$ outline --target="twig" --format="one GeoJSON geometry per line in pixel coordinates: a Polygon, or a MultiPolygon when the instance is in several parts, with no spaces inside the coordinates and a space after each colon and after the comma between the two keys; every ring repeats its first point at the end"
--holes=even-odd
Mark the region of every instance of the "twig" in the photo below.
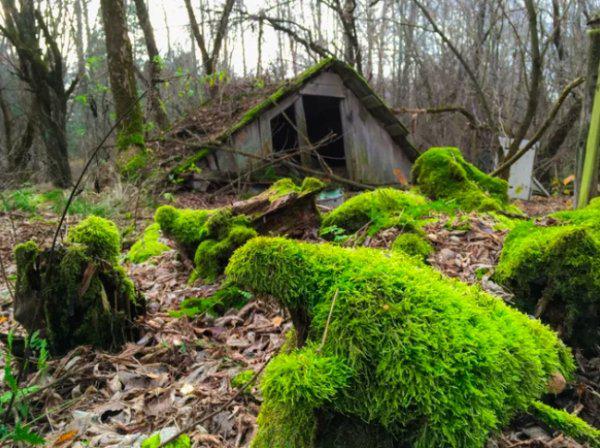
{"type": "Polygon", "coordinates": [[[496,176],[509,168],[537,143],[538,141],[549,127],[553,121],[570,92],[584,81],[584,77],[579,77],[574,80],[564,88],[560,96],[555,103],[549,115],[541,126],[537,131],[534,136],[530,139],[526,145],[505,161],[497,168],[489,174],[492,176],[496,176]]]}
{"type": "Polygon", "coordinates": [[[332,301],[328,316],[324,330],[322,338],[321,343],[317,350],[317,354],[321,352],[326,342],[329,327],[332,316],[333,311],[339,291],[339,289],[336,289],[332,301]]]}
{"type": "Polygon", "coordinates": [[[270,359],[256,372],[250,380],[246,383],[226,402],[214,411],[194,422],[185,426],[179,431],[160,443],[157,448],[161,448],[171,442],[175,441],[180,436],[194,428],[194,427],[215,416],[224,410],[250,386],[255,382],[266,367],[279,351],[279,347],[270,359]]]}
{"type": "Polygon", "coordinates": [[[0,255],[0,272],[2,276],[3,281],[6,285],[10,296],[14,304],[15,300],[15,297],[14,293],[12,289],[12,286],[8,278],[2,256],[1,252],[0,255]]]}
{"type": "Polygon", "coordinates": [[[51,248],[51,252],[55,249],[58,237],[70,206],[84,177],[95,158],[115,129],[124,121],[134,109],[137,104],[142,100],[144,96],[148,93],[149,89],[147,89],[140,94],[125,113],[118,118],[94,150],[83,168],[81,173],[73,187],[64,208],[54,236],[51,248]]]}

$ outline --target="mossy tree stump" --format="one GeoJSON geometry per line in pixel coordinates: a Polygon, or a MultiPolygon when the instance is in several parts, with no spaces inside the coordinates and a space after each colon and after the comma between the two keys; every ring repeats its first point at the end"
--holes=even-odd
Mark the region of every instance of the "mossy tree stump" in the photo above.
{"type": "Polygon", "coordinates": [[[117,262],[120,249],[120,237],[115,225],[101,218],[90,217],[69,232],[69,244],[52,249],[41,250],[32,240],[15,248],[17,267],[17,278],[14,308],[15,319],[21,323],[28,332],[39,331],[48,341],[50,352],[54,355],[60,355],[77,346],[89,344],[102,349],[112,350],[120,348],[125,342],[133,340],[138,336],[134,322],[135,317],[145,312],[144,299],[135,289],[134,284],[117,262]]]}

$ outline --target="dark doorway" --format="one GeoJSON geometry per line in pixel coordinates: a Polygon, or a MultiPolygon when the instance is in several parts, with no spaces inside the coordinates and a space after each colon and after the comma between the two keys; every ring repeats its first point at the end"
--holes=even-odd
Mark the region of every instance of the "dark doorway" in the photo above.
{"type": "MultiPolygon", "coordinates": [[[[281,113],[272,118],[270,122],[272,138],[273,152],[289,151],[298,150],[298,135],[296,125],[296,117],[294,105],[292,104],[281,113]]],[[[295,161],[299,162],[301,158],[297,155],[293,157],[295,161]]]]}
{"type": "MultiPolygon", "coordinates": [[[[304,95],[303,100],[308,136],[311,143],[315,144],[329,135],[332,136],[328,143],[323,145],[317,150],[320,155],[328,166],[332,168],[345,169],[346,167],[345,152],[343,140],[343,133],[340,108],[340,98],[323,96],[309,95],[304,95]]],[[[315,160],[318,158],[313,156],[315,160]]]]}

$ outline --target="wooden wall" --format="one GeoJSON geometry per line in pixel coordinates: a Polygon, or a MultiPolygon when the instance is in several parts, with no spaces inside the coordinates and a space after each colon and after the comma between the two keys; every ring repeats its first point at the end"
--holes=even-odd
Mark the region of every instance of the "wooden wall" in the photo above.
{"type": "MultiPolygon", "coordinates": [[[[272,152],[272,144],[270,120],[294,103],[296,114],[296,125],[300,133],[299,138],[299,146],[304,146],[303,134],[306,135],[306,126],[301,95],[319,95],[343,98],[340,104],[348,178],[359,182],[377,185],[398,183],[398,177],[409,179],[411,164],[407,157],[381,125],[366,109],[352,91],[347,88],[337,74],[325,71],[305,85],[299,92],[284,99],[276,106],[264,112],[255,120],[234,134],[229,139],[229,146],[253,154],[265,156],[272,152]]],[[[220,170],[232,172],[244,171],[261,162],[251,158],[219,151],[217,155],[217,161],[220,170]]],[[[303,161],[308,162],[308,158],[304,156],[303,161]]]]}

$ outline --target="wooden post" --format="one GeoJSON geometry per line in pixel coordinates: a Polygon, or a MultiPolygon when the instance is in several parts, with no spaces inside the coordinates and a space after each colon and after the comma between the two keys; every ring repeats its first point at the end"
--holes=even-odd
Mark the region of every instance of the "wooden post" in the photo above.
{"type": "Polygon", "coordinates": [[[576,190],[575,198],[577,207],[584,207],[592,195],[596,194],[598,175],[598,146],[600,142],[600,99],[598,79],[600,64],[600,15],[596,14],[588,23],[589,46],[588,55],[588,63],[586,81],[586,96],[582,111],[583,115],[580,141],[582,142],[578,149],[576,165],[576,190]],[[587,137],[585,144],[582,143],[586,133],[587,137]]]}

